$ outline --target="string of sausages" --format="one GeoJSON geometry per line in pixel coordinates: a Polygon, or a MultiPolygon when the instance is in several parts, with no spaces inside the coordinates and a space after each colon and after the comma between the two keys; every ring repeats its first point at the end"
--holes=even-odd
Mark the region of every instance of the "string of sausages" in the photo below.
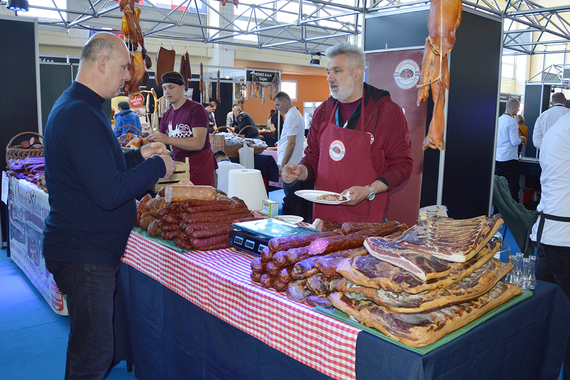
{"type": "Polygon", "coordinates": [[[173,240],[178,247],[187,250],[195,249],[205,251],[230,247],[227,243],[230,232],[233,228],[232,223],[255,219],[243,201],[236,198],[220,199],[210,201],[193,199],[182,202],[171,202],[167,204],[163,197],[149,199],[143,204],[144,198],[139,204],[139,208],[144,207],[145,212],[139,211],[138,226],[147,231],[151,237],[159,236],[165,240],[173,240]]]}

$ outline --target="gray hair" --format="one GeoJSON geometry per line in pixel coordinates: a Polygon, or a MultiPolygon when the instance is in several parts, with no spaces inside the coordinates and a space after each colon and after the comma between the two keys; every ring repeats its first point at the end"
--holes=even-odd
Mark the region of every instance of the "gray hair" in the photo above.
{"type": "Polygon", "coordinates": [[[362,48],[356,45],[352,44],[348,42],[343,42],[326,49],[325,56],[330,59],[342,54],[346,55],[349,60],[353,63],[353,68],[359,67],[364,70],[366,65],[366,57],[364,52],[362,48]]]}

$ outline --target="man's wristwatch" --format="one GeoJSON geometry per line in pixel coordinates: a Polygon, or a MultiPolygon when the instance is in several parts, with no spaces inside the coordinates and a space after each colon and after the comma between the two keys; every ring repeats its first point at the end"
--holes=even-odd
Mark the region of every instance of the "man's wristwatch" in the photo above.
{"type": "Polygon", "coordinates": [[[376,194],[371,184],[366,186],[369,188],[369,194],[367,198],[368,201],[372,201],[375,197],[376,194]]]}

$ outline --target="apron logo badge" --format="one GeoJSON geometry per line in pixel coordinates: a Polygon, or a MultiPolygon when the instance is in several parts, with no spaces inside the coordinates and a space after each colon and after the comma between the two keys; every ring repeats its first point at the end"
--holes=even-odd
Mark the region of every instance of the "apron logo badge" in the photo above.
{"type": "Polygon", "coordinates": [[[338,161],[342,160],[346,153],[346,150],[344,145],[342,141],[338,140],[335,140],[330,144],[329,149],[329,154],[333,161],[338,161]]]}
{"type": "Polygon", "coordinates": [[[393,75],[395,81],[398,86],[402,89],[409,89],[415,87],[415,86],[419,80],[421,73],[419,65],[415,61],[407,59],[398,64],[393,75]]]}
{"type": "Polygon", "coordinates": [[[372,133],[368,132],[367,132],[370,136],[370,144],[372,145],[374,141],[374,135],[372,133]]]}

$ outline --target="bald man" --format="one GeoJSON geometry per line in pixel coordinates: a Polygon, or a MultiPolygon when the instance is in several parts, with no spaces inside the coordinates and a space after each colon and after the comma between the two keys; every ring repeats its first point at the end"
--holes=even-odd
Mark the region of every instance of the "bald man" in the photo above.
{"type": "Polygon", "coordinates": [[[121,257],[124,253],[128,237],[136,219],[136,196],[145,193],[160,177],[171,177],[175,167],[163,144],[158,142],[146,145],[136,150],[123,152],[112,130],[107,116],[102,107],[104,101],[118,95],[129,75],[130,56],[123,42],[113,34],[97,33],[88,40],[82,51],[77,77],[70,87],[56,101],[49,115],[44,134],[45,173],[49,194],[50,210],[45,222],[43,249],[47,269],[51,272],[62,294],[66,295],[71,330],[67,350],[66,379],[103,379],[112,365],[114,345],[113,326],[113,296],[116,286],[116,276],[121,257]]]}

